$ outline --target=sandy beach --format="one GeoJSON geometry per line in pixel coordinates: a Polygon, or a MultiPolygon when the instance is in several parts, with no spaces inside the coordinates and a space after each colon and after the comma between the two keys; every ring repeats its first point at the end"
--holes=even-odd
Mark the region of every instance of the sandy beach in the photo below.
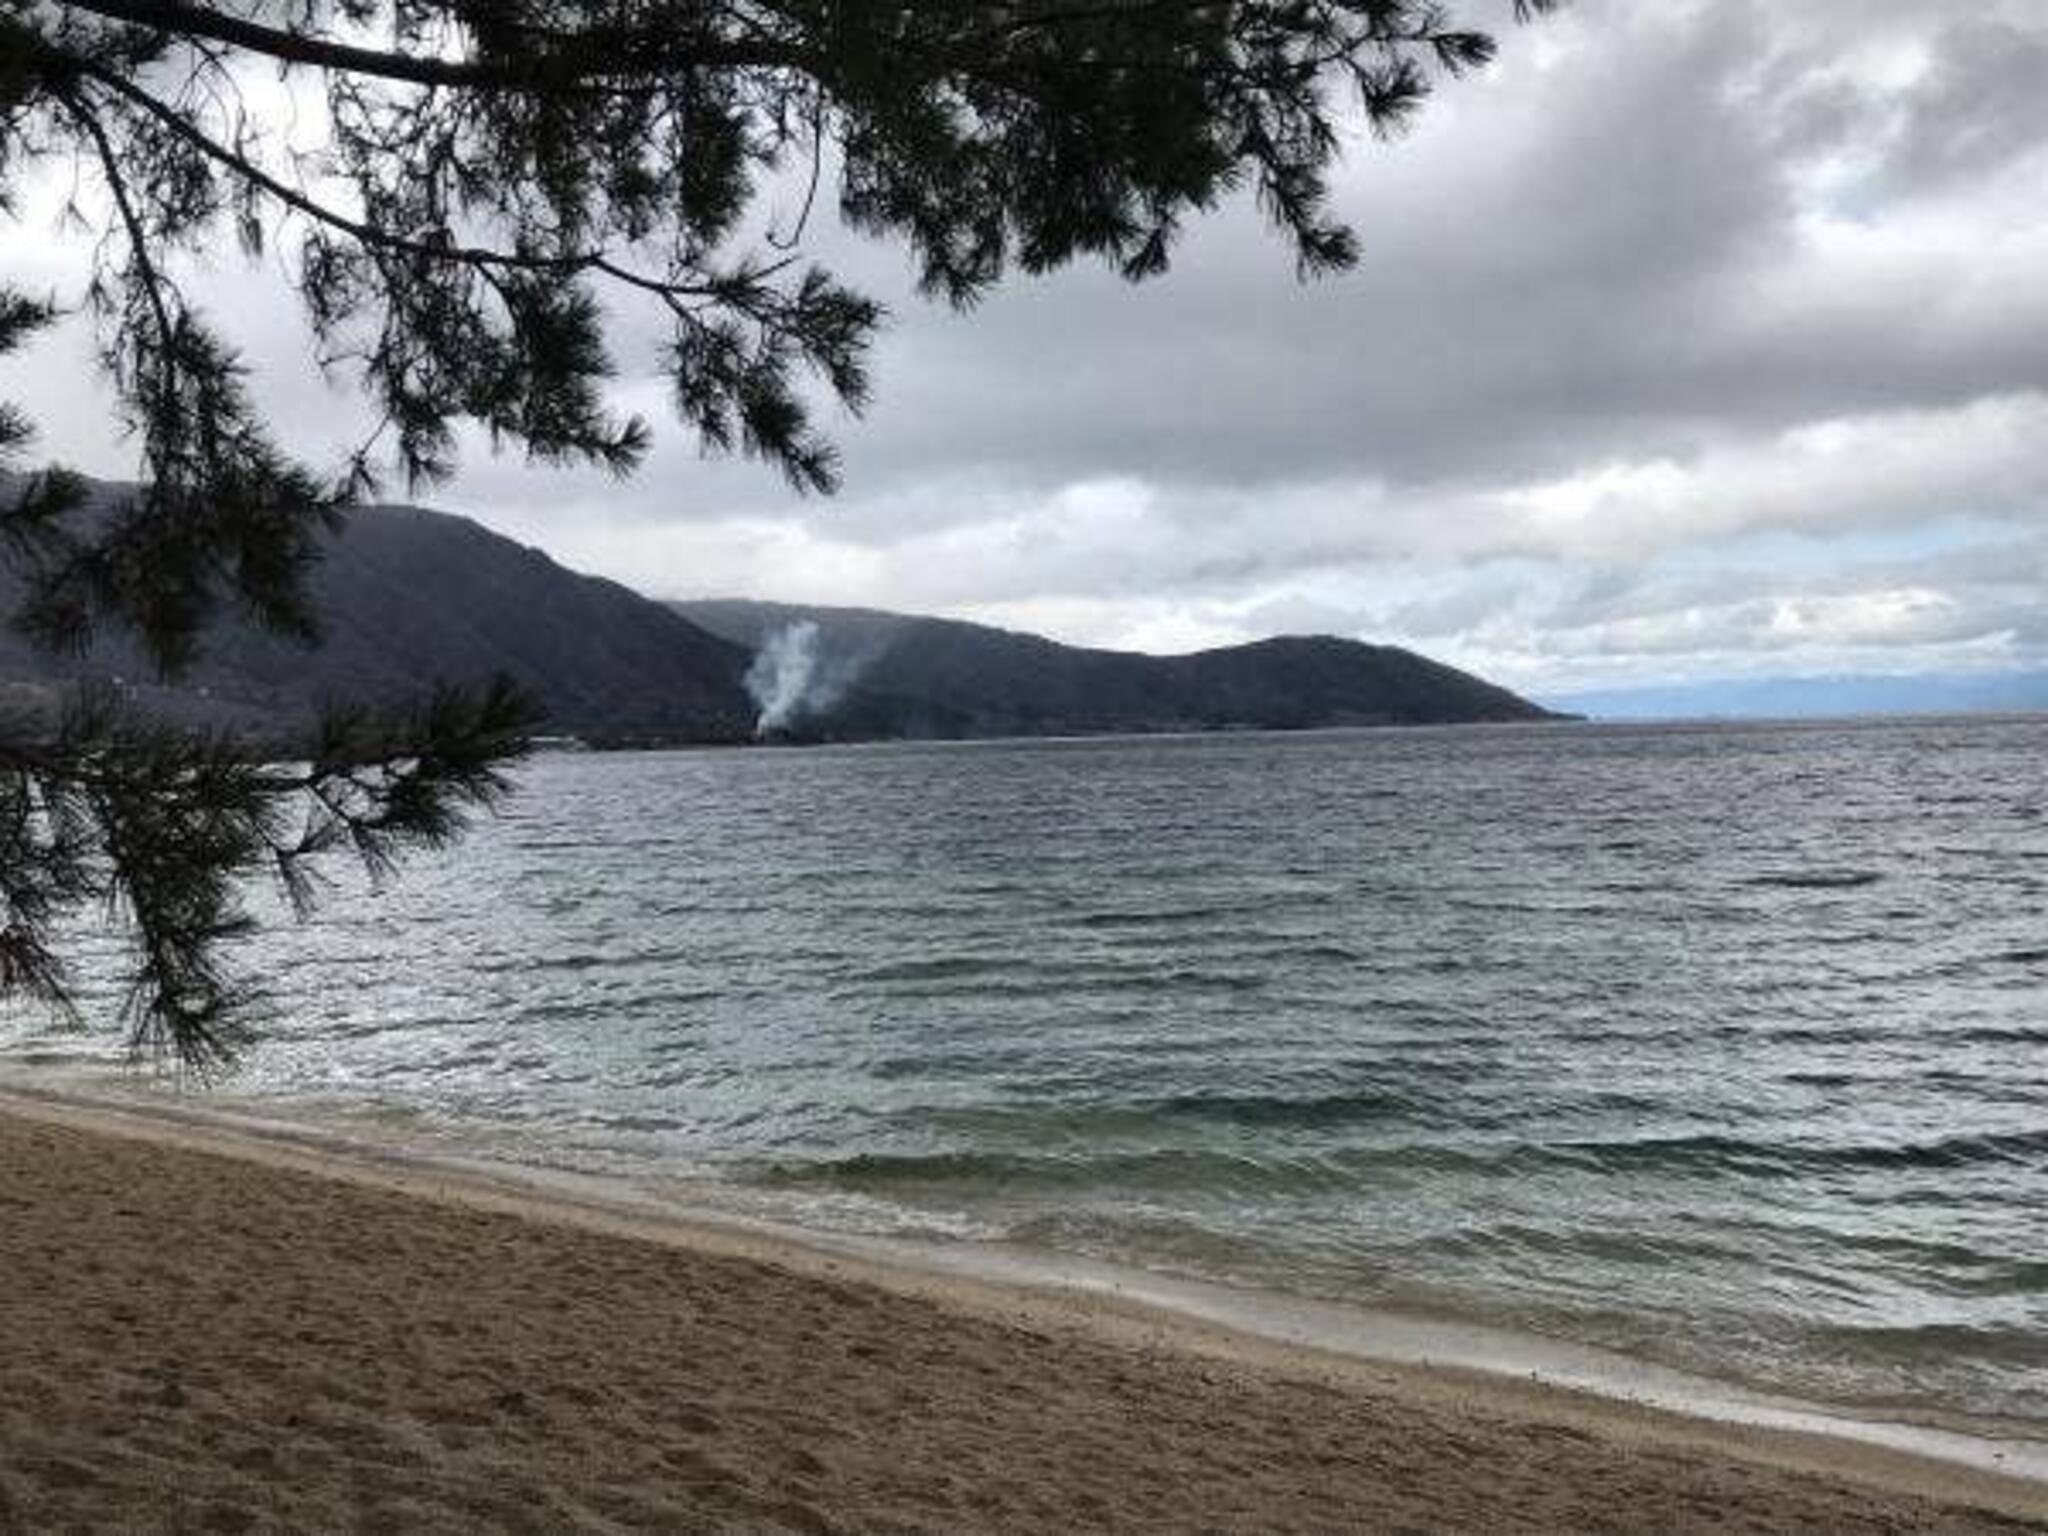
{"type": "Polygon", "coordinates": [[[589,1530],[1352,1529],[1888,1531],[2048,1529],[2048,1487],[1851,1442],[1694,1420],[1501,1377],[1337,1358],[1094,1297],[1011,1287],[894,1267],[751,1234],[578,1204],[474,1178],[100,1109],[0,1096],[0,1530],[589,1530]]]}

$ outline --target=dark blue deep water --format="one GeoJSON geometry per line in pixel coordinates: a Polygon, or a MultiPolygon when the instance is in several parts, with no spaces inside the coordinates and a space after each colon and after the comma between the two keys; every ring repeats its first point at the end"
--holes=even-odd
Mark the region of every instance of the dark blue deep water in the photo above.
{"type": "MultiPolygon", "coordinates": [[[[509,812],[448,858],[416,865],[381,899],[344,888],[311,926],[270,931],[244,955],[275,994],[273,1033],[226,1093],[391,1126],[497,1157],[607,1173],[685,1198],[839,1229],[1012,1240],[1239,1284],[1465,1315],[1859,1406],[1956,1410],[2048,1420],[2048,720],[1966,720],[1783,726],[1465,730],[538,758],[509,812]]],[[[17,1064],[91,1048],[24,1022],[8,1038],[17,1064]]]]}

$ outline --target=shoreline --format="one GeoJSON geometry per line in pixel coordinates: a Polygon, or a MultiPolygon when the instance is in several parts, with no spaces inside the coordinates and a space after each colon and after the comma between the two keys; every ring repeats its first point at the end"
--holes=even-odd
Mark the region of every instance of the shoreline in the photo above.
{"type": "MultiPolygon", "coordinates": [[[[1923,1428],[1847,1421],[1801,1406],[1752,1400],[1739,1417],[1704,1415],[1684,1393],[1614,1392],[1611,1383],[1575,1379],[1562,1362],[1484,1361],[1501,1340],[1476,1329],[1464,1355],[1446,1349],[1447,1328],[1392,1341],[1381,1331],[1378,1351],[1334,1348],[1302,1313],[1261,1319],[1221,1303],[1204,1288],[1075,1263],[1064,1276],[1016,1255],[961,1252],[884,1239],[848,1239],[666,1207],[651,1196],[629,1201],[599,1180],[424,1159],[289,1123],[237,1124],[231,1114],[96,1101],[30,1088],[0,1087],[0,1132],[36,1127],[113,1142],[148,1157],[229,1159],[239,1180],[298,1177],[405,1203],[383,1217],[389,1225],[435,1227],[437,1214],[505,1220],[562,1235],[651,1247],[690,1263],[766,1266],[835,1317],[848,1309],[818,1298],[850,1287],[920,1308],[919,1319],[940,1339],[975,1329],[1025,1330],[1067,1351],[1108,1351],[1132,1367],[1244,1377],[1265,1388],[1311,1382],[1353,1404],[1394,1402],[1403,1413],[1468,1420],[1467,1435],[1568,1433],[1622,1460],[1670,1459],[1739,1480],[1810,1479],[1875,1498],[1930,1500],[1949,1508],[2048,1523],[2048,1446],[2039,1441],[2000,1443],[1923,1428]]],[[[1011,1375],[1034,1368],[1025,1358],[1007,1362],[1011,1375]]],[[[1445,1524],[1471,1518],[1439,1510],[1445,1524]]],[[[1134,1511],[1103,1516],[1117,1524],[1134,1511]]]]}
{"type": "Polygon", "coordinates": [[[384,1133],[349,1112],[293,1116],[290,1104],[251,1099],[222,1103],[204,1094],[172,1100],[112,1091],[93,1079],[61,1076],[30,1082],[0,1080],[0,1112],[19,1100],[139,1121],[145,1127],[178,1127],[258,1153],[295,1147],[346,1176],[354,1167],[416,1173],[439,1187],[474,1184],[524,1200],[630,1217],[674,1230],[677,1238],[741,1238],[810,1256],[866,1260],[887,1270],[1062,1297],[1091,1295],[1145,1313],[1156,1313],[1258,1342],[1361,1363],[1469,1372],[1498,1381],[1527,1382],[1686,1418],[1806,1433],[1874,1445],[2048,1485],[2048,1424],[1902,1406],[1892,1409],[1812,1398],[1458,1313],[1345,1301],[1176,1274],[1129,1263],[975,1237],[909,1236],[814,1226],[707,1198],[691,1180],[670,1181],[531,1163],[459,1141],[453,1147],[384,1133]]]}

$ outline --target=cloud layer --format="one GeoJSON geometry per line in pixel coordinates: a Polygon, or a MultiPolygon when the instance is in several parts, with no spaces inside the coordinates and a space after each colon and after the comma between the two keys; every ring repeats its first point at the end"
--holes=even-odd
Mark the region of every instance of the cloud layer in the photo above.
{"type": "MultiPolygon", "coordinates": [[[[2048,664],[2048,318],[2048,15],[2030,0],[1946,8],[1892,1],[1580,0],[1560,19],[1508,35],[1500,67],[1439,97],[1416,134],[1393,147],[1358,145],[1340,199],[1365,239],[1358,271],[1304,288],[1249,209],[1228,208],[1194,233],[1169,277],[1135,289],[1094,270],[1016,283],[963,317],[911,298],[898,254],[820,229],[821,255],[889,299],[899,319],[877,355],[878,405],[866,421],[842,425],[848,489],[831,504],[797,503],[759,466],[704,462],[676,427],[634,483],[535,470],[476,451],[443,503],[660,596],[728,592],[942,610],[1100,643],[1177,647],[1311,628],[1403,642],[1539,690],[1759,673],[2021,667],[2048,664]]],[[[336,401],[308,376],[304,340],[282,295],[227,272],[218,279],[287,434],[313,452],[341,440],[336,401]]],[[[75,461],[119,471],[73,335],[0,372],[0,388],[36,400],[54,448],[75,461]]],[[[621,315],[622,400],[665,416],[637,320],[621,315]]],[[[15,270],[75,283],[76,254],[28,249],[42,233],[20,225],[6,234],[15,270]]]]}

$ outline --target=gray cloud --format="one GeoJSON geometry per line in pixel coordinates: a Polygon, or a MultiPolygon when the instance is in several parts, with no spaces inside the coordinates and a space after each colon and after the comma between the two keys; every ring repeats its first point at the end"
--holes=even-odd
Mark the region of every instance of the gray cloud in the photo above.
{"type": "Polygon", "coordinates": [[[1905,94],[1897,146],[1884,167],[1890,192],[1925,193],[1971,183],[2039,153],[2048,132],[2048,94],[2041,89],[2048,72],[2048,38],[2038,29],[1997,15],[1968,15],[1948,20],[1930,44],[1931,59],[1922,77],[1905,94]]]}
{"type": "MultiPolygon", "coordinates": [[[[1289,628],[1405,639],[1529,683],[1878,656],[1904,663],[2040,653],[2048,474],[2036,447],[2048,425],[2048,213],[2038,194],[2048,170],[2048,17],[2033,0],[1982,0],[1960,15],[1904,0],[1578,1],[1562,19],[1512,34],[1497,72],[1444,94],[1407,142],[1357,148],[1341,196],[1365,238],[1360,270],[1303,288],[1250,208],[1231,207],[1195,231],[1169,277],[1134,289],[1095,270],[1013,283],[966,317],[915,300],[899,253],[820,228],[819,254],[893,303],[899,320],[876,357],[880,400],[868,421],[843,424],[849,490],[833,504],[797,503],[760,467],[703,461],[673,426],[636,482],[537,471],[475,451],[445,502],[578,563],[666,595],[721,591],[934,608],[1114,643],[1196,643],[1289,628]],[[1794,539],[1798,557],[1772,566],[1743,552],[1769,538],[1794,539]],[[1979,531],[1953,549],[1937,533],[1961,518],[1979,531]],[[1873,537],[1907,551],[1867,556],[1873,537]]],[[[309,376],[304,339],[276,288],[226,270],[206,286],[245,339],[286,436],[311,452],[332,451],[354,430],[348,405],[309,376]]],[[[58,451],[116,469],[72,337],[0,370],[0,397],[28,382],[58,451]]],[[[621,398],[661,422],[666,407],[646,371],[654,333],[621,311],[621,398]]],[[[9,260],[61,285],[78,269],[9,233],[9,260]]]]}

